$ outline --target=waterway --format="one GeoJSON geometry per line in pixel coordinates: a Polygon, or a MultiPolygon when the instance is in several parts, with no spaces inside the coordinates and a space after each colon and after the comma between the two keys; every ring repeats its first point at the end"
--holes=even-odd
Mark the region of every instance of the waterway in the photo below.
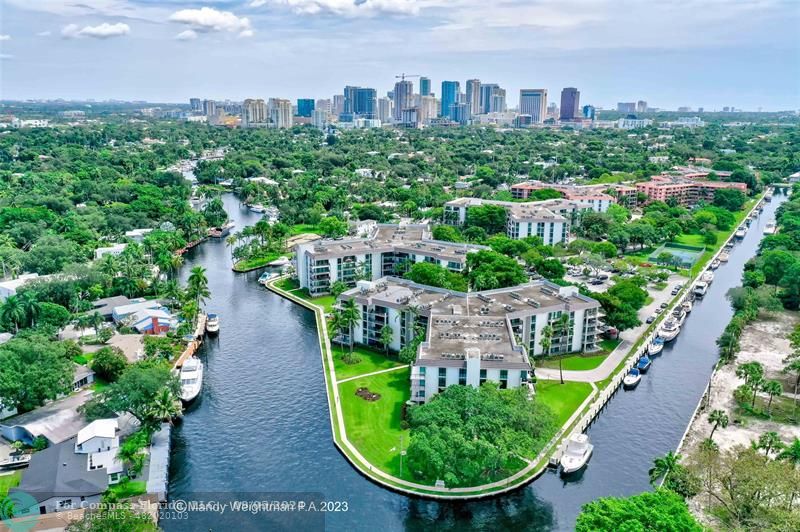
{"type": "MultiPolygon", "coordinates": [[[[203,392],[174,430],[170,474],[170,500],[212,499],[215,493],[273,493],[273,499],[347,501],[347,511],[331,512],[323,516],[326,530],[572,530],[581,505],[597,497],[631,495],[649,489],[647,472],[654,458],[675,449],[707,382],[717,355],[715,341],[733,314],[725,297],[728,289],[739,284],[744,263],[755,254],[764,227],[785,197],[777,194],[732,253],[729,262],[719,268],[708,294],[696,304],[676,341],[666,347],[636,390],[618,392],[588,431],[596,450],[584,474],[567,482],[551,471],[512,494],[477,502],[445,503],[406,497],[379,487],[356,472],[333,446],[314,315],[257,285],[258,273],[233,274],[229,250],[223,240],[210,240],[187,253],[183,276],[196,264],[206,268],[212,295],[206,308],[221,315],[220,335],[207,341],[199,353],[207,365],[203,392]]],[[[189,519],[167,519],[160,522],[165,531],[227,528],[231,530],[310,530],[321,526],[322,521],[304,521],[295,513],[269,522],[264,514],[219,516],[212,512],[192,512],[189,519]]],[[[260,219],[227,194],[223,203],[239,229],[260,219]]]]}

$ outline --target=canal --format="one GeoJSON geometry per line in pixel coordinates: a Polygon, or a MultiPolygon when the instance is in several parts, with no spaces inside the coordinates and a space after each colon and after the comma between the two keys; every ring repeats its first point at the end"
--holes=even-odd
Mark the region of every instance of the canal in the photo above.
{"type": "MultiPolygon", "coordinates": [[[[233,274],[229,250],[223,240],[211,240],[187,253],[183,276],[196,264],[206,268],[212,295],[206,308],[221,315],[221,332],[206,342],[200,353],[207,367],[203,392],[174,430],[170,474],[170,500],[212,499],[215,493],[295,494],[274,499],[324,498],[331,501],[347,501],[347,510],[324,515],[327,530],[517,530],[572,530],[581,505],[599,496],[628,496],[649,489],[647,472],[654,458],[675,449],[704,390],[717,356],[715,341],[733,314],[724,294],[739,283],[744,263],[755,254],[763,229],[785,197],[777,194],[740,243],[736,245],[727,264],[720,267],[708,294],[696,304],[677,340],[666,348],[635,391],[619,391],[588,431],[596,450],[584,474],[567,482],[551,471],[517,492],[484,501],[465,503],[442,503],[405,497],[379,487],[357,473],[333,446],[314,314],[265,290],[256,281],[259,273],[233,274]]],[[[313,525],[299,521],[266,521],[264,515],[217,517],[211,512],[193,513],[190,520],[162,520],[164,530],[231,529],[311,529],[313,525]]],[[[224,196],[225,207],[239,229],[259,219],[231,195],[224,196]]]]}

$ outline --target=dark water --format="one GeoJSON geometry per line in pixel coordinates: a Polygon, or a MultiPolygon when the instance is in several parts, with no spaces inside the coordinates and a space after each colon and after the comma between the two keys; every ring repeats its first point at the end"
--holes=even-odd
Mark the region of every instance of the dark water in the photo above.
{"type": "MultiPolygon", "coordinates": [[[[732,253],[729,262],[719,268],[708,294],[694,308],[677,340],[666,348],[635,391],[618,392],[588,432],[595,446],[595,454],[581,478],[566,483],[549,471],[533,483],[509,495],[472,503],[441,503],[405,497],[379,487],[359,475],[334,448],[313,314],[265,290],[255,282],[259,273],[233,274],[225,241],[209,241],[189,253],[183,275],[194,264],[207,268],[212,297],[207,310],[221,314],[220,335],[206,342],[202,355],[207,363],[203,393],[174,431],[170,481],[170,499],[196,499],[198,492],[312,493],[331,501],[347,501],[349,510],[325,515],[327,530],[525,530],[572,530],[581,505],[597,497],[634,494],[649,489],[647,474],[653,458],[675,449],[706,384],[717,356],[715,341],[733,314],[725,297],[726,290],[739,284],[743,264],[754,255],[764,227],[783,198],[777,194],[732,253]]],[[[192,514],[192,522],[163,520],[165,530],[229,529],[276,529],[261,516],[244,517],[192,514]]],[[[228,194],[225,207],[240,228],[259,219],[228,194]]],[[[315,523],[289,520],[288,529],[314,529],[315,523]]],[[[298,495],[293,499],[314,497],[298,495]]]]}

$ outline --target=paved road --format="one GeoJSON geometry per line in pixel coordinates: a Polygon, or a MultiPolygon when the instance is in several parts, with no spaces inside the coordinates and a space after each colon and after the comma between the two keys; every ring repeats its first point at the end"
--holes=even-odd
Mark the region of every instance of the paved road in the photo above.
{"type": "MultiPolygon", "coordinates": [[[[671,291],[675,284],[680,283],[686,285],[689,281],[684,277],[674,274],[667,280],[667,285],[663,290],[657,291],[651,288],[648,289],[649,295],[653,297],[653,302],[640,309],[638,315],[643,324],[635,328],[624,331],[619,335],[622,341],[612,353],[595,369],[580,371],[563,371],[564,380],[583,382],[595,382],[608,378],[621,361],[627,357],[632,347],[644,332],[648,326],[645,322],[646,318],[654,313],[657,308],[664,302],[669,302],[672,298],[671,291]]],[[[537,368],[536,373],[537,378],[549,380],[559,379],[559,369],[537,368]]]]}

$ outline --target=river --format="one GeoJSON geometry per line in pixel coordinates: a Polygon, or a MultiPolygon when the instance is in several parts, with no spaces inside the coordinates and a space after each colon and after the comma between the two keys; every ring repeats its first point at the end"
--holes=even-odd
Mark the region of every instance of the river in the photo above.
{"type": "MultiPolygon", "coordinates": [[[[443,503],[406,497],[379,487],[356,472],[333,446],[314,314],[264,289],[255,281],[260,273],[234,274],[225,240],[210,240],[186,254],[184,278],[193,265],[205,266],[212,295],[206,308],[221,315],[221,330],[217,338],[209,338],[199,354],[207,364],[203,392],[174,430],[170,474],[170,500],[209,499],[198,494],[245,492],[287,494],[273,499],[304,499],[307,493],[333,501],[347,501],[347,510],[323,515],[326,530],[572,530],[581,505],[600,496],[627,496],[649,489],[647,472],[654,458],[675,449],[704,390],[717,356],[715,341],[733,314],[724,294],[739,283],[744,263],[755,254],[765,224],[785,197],[776,193],[740,244],[736,245],[727,264],[721,266],[707,295],[697,303],[675,342],[665,348],[635,391],[619,391],[588,431],[596,451],[583,475],[566,482],[550,470],[529,485],[510,494],[479,502],[443,503]]],[[[296,514],[268,524],[264,515],[215,516],[213,512],[193,512],[188,520],[165,519],[160,523],[165,530],[231,529],[279,529],[308,530],[321,527],[321,521],[305,522],[296,514]]],[[[228,193],[224,198],[225,207],[238,229],[257,221],[261,216],[250,212],[228,193]]]]}

